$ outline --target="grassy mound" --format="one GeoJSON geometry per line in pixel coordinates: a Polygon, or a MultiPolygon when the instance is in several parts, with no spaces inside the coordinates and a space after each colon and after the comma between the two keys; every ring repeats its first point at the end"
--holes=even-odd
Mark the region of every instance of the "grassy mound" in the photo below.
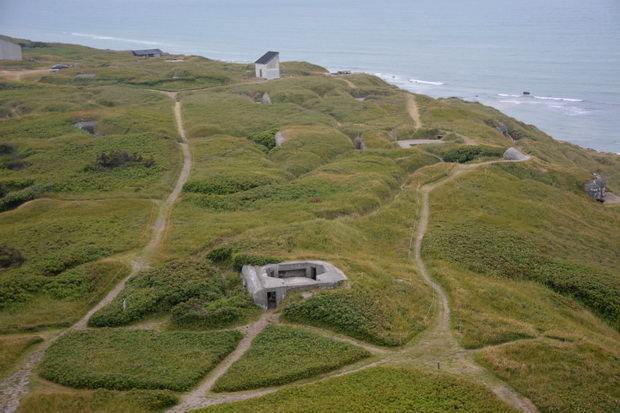
{"type": "Polygon", "coordinates": [[[312,412],[336,410],[340,412],[381,412],[404,411],[427,412],[465,411],[470,412],[517,412],[497,398],[491,391],[479,385],[475,385],[451,376],[426,374],[415,370],[383,368],[371,368],[359,372],[306,386],[286,389],[262,397],[235,403],[229,403],[198,410],[200,412],[254,412],[258,411],[281,412],[312,412]]]}
{"type": "Polygon", "coordinates": [[[204,262],[192,260],[179,260],[169,262],[159,267],[145,271],[128,281],[123,291],[109,304],[93,315],[88,322],[91,327],[109,327],[126,325],[144,319],[147,315],[159,312],[172,312],[172,321],[176,326],[193,327],[212,327],[226,324],[240,319],[245,311],[254,306],[247,292],[240,288],[227,290],[224,277],[218,269],[204,262]]]}
{"type": "Polygon", "coordinates": [[[355,346],[296,328],[287,326],[272,326],[265,328],[254,340],[250,349],[214,384],[213,391],[217,392],[246,390],[262,387],[281,385],[330,371],[370,355],[367,351],[355,346]]]}
{"type": "Polygon", "coordinates": [[[566,342],[550,340],[537,340],[512,344],[496,348],[486,349],[479,354],[478,359],[499,377],[512,383],[516,390],[530,399],[543,412],[569,411],[574,412],[608,412],[617,411],[620,406],[620,389],[617,384],[620,376],[620,358],[616,352],[612,352],[586,341],[576,342],[566,342]]]}
{"type": "Polygon", "coordinates": [[[70,332],[60,338],[47,351],[40,365],[40,375],[48,380],[68,386],[79,388],[103,388],[116,390],[141,389],[166,389],[178,391],[186,391],[194,385],[221,360],[234,349],[241,338],[241,332],[231,331],[202,333],[182,332],[157,332],[145,330],[121,330],[103,329],[70,332]]]}

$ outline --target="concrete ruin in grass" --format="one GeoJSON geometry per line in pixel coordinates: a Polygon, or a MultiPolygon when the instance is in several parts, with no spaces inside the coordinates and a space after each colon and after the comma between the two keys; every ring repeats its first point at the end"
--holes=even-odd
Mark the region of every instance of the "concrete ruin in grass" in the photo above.
{"type": "Polygon", "coordinates": [[[244,265],[241,274],[244,285],[252,296],[256,304],[265,309],[271,309],[276,308],[290,290],[303,290],[315,288],[334,288],[347,279],[343,272],[331,264],[323,261],[296,261],[262,266],[244,265]]]}

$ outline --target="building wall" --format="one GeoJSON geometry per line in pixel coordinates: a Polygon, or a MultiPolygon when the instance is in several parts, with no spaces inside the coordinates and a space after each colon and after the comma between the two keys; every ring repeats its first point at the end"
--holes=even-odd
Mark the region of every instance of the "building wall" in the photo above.
{"type": "Polygon", "coordinates": [[[22,60],[22,55],[21,46],[4,40],[0,40],[0,60],[22,60]]]}
{"type": "Polygon", "coordinates": [[[274,58],[266,64],[255,64],[256,73],[256,77],[263,78],[270,80],[273,79],[277,79],[280,77],[279,60],[279,55],[274,58]]]}

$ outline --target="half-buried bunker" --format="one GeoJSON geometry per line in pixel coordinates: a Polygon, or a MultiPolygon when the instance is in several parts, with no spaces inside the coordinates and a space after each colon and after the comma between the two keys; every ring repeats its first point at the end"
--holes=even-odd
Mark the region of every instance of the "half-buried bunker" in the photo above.
{"type": "Polygon", "coordinates": [[[334,288],[347,278],[343,272],[331,264],[321,261],[304,261],[302,262],[288,262],[267,265],[262,267],[249,265],[243,266],[241,274],[244,286],[248,289],[256,304],[265,309],[274,309],[283,300],[288,290],[302,290],[316,288],[334,288]]]}

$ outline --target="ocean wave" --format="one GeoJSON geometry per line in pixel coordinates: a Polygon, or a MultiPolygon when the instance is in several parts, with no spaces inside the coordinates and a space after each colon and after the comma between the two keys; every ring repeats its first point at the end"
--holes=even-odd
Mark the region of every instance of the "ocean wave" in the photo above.
{"type": "Polygon", "coordinates": [[[506,94],[498,93],[497,95],[501,97],[520,97],[520,95],[506,94]]]}
{"type": "Polygon", "coordinates": [[[534,96],[535,99],[546,100],[560,101],[575,102],[580,102],[584,101],[582,99],[564,98],[554,97],[534,96]]]}
{"type": "Polygon", "coordinates": [[[118,38],[110,36],[104,36],[88,34],[78,33],[71,33],[71,35],[81,37],[86,37],[95,39],[100,40],[108,40],[119,41],[127,43],[141,44],[150,45],[162,45],[162,43],[153,41],[147,41],[130,39],[118,38]]]}
{"type": "Polygon", "coordinates": [[[410,82],[414,83],[427,84],[431,85],[435,85],[439,86],[440,85],[444,85],[444,82],[428,81],[413,79],[411,79],[410,82]]]}

